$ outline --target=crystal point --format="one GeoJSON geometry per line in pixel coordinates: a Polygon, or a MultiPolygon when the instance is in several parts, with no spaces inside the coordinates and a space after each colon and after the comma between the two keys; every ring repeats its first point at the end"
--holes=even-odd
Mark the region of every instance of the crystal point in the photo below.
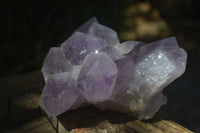
{"type": "Polygon", "coordinates": [[[79,90],[74,79],[72,79],[70,73],[63,72],[65,73],[62,73],[51,75],[47,81],[40,99],[40,105],[42,106],[49,116],[58,115],[64,112],[69,109],[74,104],[76,100],[79,95],[79,90]]]}
{"type": "Polygon", "coordinates": [[[99,53],[97,54],[94,53],[87,55],[83,63],[83,66],[80,73],[78,81],[79,86],[83,94],[89,102],[94,103],[102,101],[109,98],[111,96],[113,88],[114,87],[117,75],[117,69],[116,65],[108,55],[104,53],[99,53]]]}
{"type": "Polygon", "coordinates": [[[121,54],[127,54],[131,51],[140,43],[142,42],[136,41],[127,41],[125,42],[124,42],[115,46],[121,54]]]}
{"type": "Polygon", "coordinates": [[[120,44],[117,34],[115,31],[98,23],[98,22],[94,16],[76,30],[69,39],[62,43],[60,48],[51,48],[44,61],[42,71],[46,83],[40,99],[40,106],[46,111],[49,116],[58,115],[71,109],[76,109],[83,105],[93,104],[97,107],[103,110],[108,109],[127,113],[135,116],[139,119],[147,119],[152,118],[162,105],[166,104],[167,98],[162,94],[162,90],[173,81],[184,73],[186,66],[187,54],[183,49],[179,47],[175,37],[171,37],[150,43],[146,44],[139,41],[127,41],[120,44]]]}
{"type": "Polygon", "coordinates": [[[63,52],[61,48],[60,48],[55,47],[50,49],[48,54],[44,61],[42,69],[42,71],[46,82],[47,78],[48,80],[49,75],[59,73],[65,72],[69,72],[72,68],[72,66],[65,57],[63,52]]]}
{"type": "Polygon", "coordinates": [[[72,64],[76,65],[80,65],[84,59],[86,55],[92,52],[98,51],[102,49],[102,45],[101,40],[94,37],[90,35],[83,33],[80,32],[76,32],[68,39],[63,43],[61,44],[61,48],[62,48],[65,54],[65,56],[72,64]]]}
{"type": "Polygon", "coordinates": [[[97,23],[93,23],[89,29],[88,32],[88,34],[93,35],[93,36],[101,38],[103,41],[105,46],[107,46],[119,44],[119,40],[116,32],[110,28],[107,27],[103,25],[97,23]]]}
{"type": "Polygon", "coordinates": [[[98,23],[98,19],[97,21],[96,17],[93,17],[90,19],[79,27],[79,28],[74,31],[77,32],[87,33],[89,29],[93,23],[98,23]]]}

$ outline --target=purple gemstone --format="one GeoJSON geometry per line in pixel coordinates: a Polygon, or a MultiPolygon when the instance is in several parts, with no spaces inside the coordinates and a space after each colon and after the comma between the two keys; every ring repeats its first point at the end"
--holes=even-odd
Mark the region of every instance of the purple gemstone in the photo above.
{"type": "Polygon", "coordinates": [[[155,44],[151,43],[151,50],[148,44],[141,47],[138,53],[140,56],[138,63],[136,65],[134,79],[132,83],[132,93],[136,93],[139,97],[140,98],[144,98],[150,96],[155,93],[160,91],[173,80],[179,76],[185,71],[186,59],[186,53],[181,49],[176,46],[178,45],[168,47],[168,45],[166,48],[166,45],[155,42],[155,44]],[[140,89],[135,89],[135,88],[139,88],[140,89]]]}
{"type": "Polygon", "coordinates": [[[54,47],[50,49],[47,56],[46,57],[43,64],[42,71],[43,74],[46,82],[47,78],[48,80],[49,75],[58,73],[69,72],[71,70],[72,66],[67,60],[65,57],[63,52],[61,48],[54,47]]]}
{"type": "Polygon", "coordinates": [[[97,23],[93,23],[90,28],[89,27],[88,34],[89,34],[93,36],[98,37],[102,39],[104,43],[104,46],[107,46],[119,44],[119,40],[116,32],[110,28],[107,27],[97,23]]]}
{"type": "Polygon", "coordinates": [[[65,72],[63,73],[55,74],[50,76],[47,81],[41,96],[40,100],[40,104],[42,107],[47,113],[50,116],[58,115],[62,113],[71,108],[71,107],[75,102],[80,93],[75,80],[71,78],[71,77],[70,73],[65,72]]]}
{"type": "Polygon", "coordinates": [[[122,54],[127,54],[133,50],[137,45],[141,43],[142,42],[136,41],[127,41],[125,42],[124,42],[115,46],[115,49],[116,47],[118,51],[122,54]]]}
{"type": "Polygon", "coordinates": [[[62,48],[64,52],[66,57],[71,63],[75,65],[79,65],[83,63],[82,62],[87,54],[98,51],[102,49],[102,45],[103,45],[100,39],[98,39],[90,35],[84,34],[86,33],[76,32],[68,39],[63,43],[61,44],[61,48],[62,48]]]}
{"type": "Polygon", "coordinates": [[[92,53],[88,55],[87,55],[83,63],[83,66],[79,76],[78,83],[82,93],[89,102],[94,103],[108,99],[111,96],[113,88],[114,87],[117,75],[117,69],[116,64],[111,60],[113,59],[109,58],[107,54],[103,53],[99,53],[95,54],[96,53],[92,53]]]}
{"type": "Polygon", "coordinates": [[[175,37],[171,37],[147,44],[137,41],[127,41],[120,44],[119,40],[115,31],[98,23],[96,18],[92,18],[77,29],[71,37],[61,44],[61,48],[51,48],[47,56],[44,61],[42,69],[46,84],[40,99],[40,106],[51,116],[60,114],[71,109],[76,109],[80,106],[89,104],[93,104],[101,109],[109,109],[126,113],[137,116],[138,119],[147,119],[152,118],[162,105],[166,104],[167,100],[165,96],[162,93],[163,88],[170,84],[173,81],[184,73],[187,59],[187,53],[182,49],[178,45],[175,37]]]}
{"type": "Polygon", "coordinates": [[[90,19],[79,27],[79,28],[74,31],[77,32],[87,33],[89,29],[93,23],[98,23],[98,19],[97,21],[96,17],[93,17],[90,19]]]}
{"type": "Polygon", "coordinates": [[[103,48],[102,51],[103,52],[107,53],[108,56],[114,61],[120,59],[124,57],[124,55],[119,52],[115,47],[107,46],[103,48]]]}
{"type": "Polygon", "coordinates": [[[114,88],[112,96],[113,95],[114,95],[122,91],[125,91],[128,87],[129,83],[134,79],[134,74],[135,66],[132,60],[129,56],[127,56],[123,58],[115,61],[116,64],[118,69],[118,74],[116,83],[114,88]]]}
{"type": "Polygon", "coordinates": [[[89,103],[88,102],[85,97],[81,94],[80,94],[71,108],[71,110],[74,110],[78,108],[83,104],[89,103]]]}

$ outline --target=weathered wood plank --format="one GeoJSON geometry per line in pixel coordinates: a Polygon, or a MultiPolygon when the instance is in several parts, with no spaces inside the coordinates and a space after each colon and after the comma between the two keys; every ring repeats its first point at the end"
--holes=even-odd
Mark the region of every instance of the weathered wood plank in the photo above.
{"type": "Polygon", "coordinates": [[[67,126],[63,121],[59,121],[58,129],[58,133],[101,133],[105,132],[112,133],[193,133],[193,132],[178,124],[172,121],[168,120],[158,120],[154,122],[144,122],[137,120],[132,121],[130,122],[118,124],[113,124],[107,120],[101,122],[96,125],[89,127],[87,127],[75,128],[71,130],[70,131],[65,128],[67,126]]]}
{"type": "Polygon", "coordinates": [[[44,83],[41,72],[40,71],[36,71],[36,72],[29,73],[27,74],[10,77],[5,77],[7,78],[0,79],[0,107],[1,105],[0,112],[0,132],[2,132],[6,130],[14,128],[20,125],[30,121],[40,116],[40,111],[38,103],[39,102],[39,98],[41,94],[44,83]]]}
{"type": "Polygon", "coordinates": [[[180,125],[172,121],[168,120],[163,120],[156,118],[150,121],[141,121],[137,120],[133,117],[128,116],[127,114],[123,114],[118,112],[110,111],[102,111],[92,106],[89,107],[80,109],[72,111],[67,112],[57,117],[58,121],[57,125],[59,127],[55,129],[60,133],[99,133],[103,132],[116,133],[116,132],[123,133],[135,133],[133,132],[142,133],[191,133],[193,132],[180,125]]]}
{"type": "Polygon", "coordinates": [[[27,92],[19,93],[18,93],[9,98],[6,98],[0,99],[0,106],[1,104],[0,113],[0,132],[20,126],[20,125],[33,120],[41,116],[41,113],[40,108],[38,102],[39,102],[39,98],[41,94],[41,90],[43,89],[35,89],[27,92]]]}
{"type": "Polygon", "coordinates": [[[65,128],[61,122],[58,122],[58,128],[57,129],[58,133],[69,133],[65,128]]]}
{"type": "Polygon", "coordinates": [[[11,98],[10,112],[9,119],[10,119],[9,126],[10,128],[14,128],[20,125],[33,120],[36,118],[40,117],[41,113],[39,108],[39,104],[38,103],[41,92],[41,89],[36,89],[34,90],[30,90],[32,91],[25,92],[18,94],[13,95],[11,98]]]}
{"type": "Polygon", "coordinates": [[[35,120],[28,123],[17,129],[7,132],[8,133],[56,133],[56,132],[53,128],[49,122],[46,117],[40,117],[42,118],[35,119],[35,120]]]}
{"type": "MultiPolygon", "coordinates": [[[[49,120],[51,122],[51,126],[47,121],[47,117],[43,120],[36,120],[32,124],[24,125],[24,127],[16,130],[17,131],[12,131],[13,133],[22,132],[34,133],[39,132],[50,132],[53,128],[60,133],[69,133],[67,132],[76,133],[105,132],[118,132],[122,133],[129,132],[137,132],[141,133],[150,132],[161,132],[159,133],[167,132],[171,133],[172,132],[182,132],[189,133],[193,132],[189,130],[174,122],[167,120],[158,120],[151,122],[147,122],[136,120],[136,119],[125,114],[120,113],[112,111],[103,111],[96,108],[92,106],[85,108],[80,108],[77,110],[69,111],[57,117],[50,117],[49,120]],[[42,121],[46,121],[45,124],[41,124],[42,121]]],[[[40,71],[27,74],[13,77],[9,78],[0,79],[0,99],[4,99],[7,101],[2,101],[2,106],[4,103],[7,108],[7,103],[11,105],[8,109],[11,113],[10,118],[14,120],[20,119],[22,117],[29,117],[24,114],[28,114],[33,115],[30,113],[28,113],[30,110],[39,109],[38,101],[41,93],[44,82],[40,71]],[[12,97],[8,97],[12,95],[12,97]]],[[[56,132],[53,129],[52,132],[56,132]]]]}
{"type": "MultiPolygon", "coordinates": [[[[68,133],[136,133],[135,130],[132,129],[128,127],[124,124],[112,124],[107,120],[105,121],[103,121],[96,125],[92,127],[86,128],[80,128],[74,129],[68,133]]],[[[57,133],[61,133],[63,132],[59,132],[57,133]]]]}
{"type": "Polygon", "coordinates": [[[134,120],[136,121],[128,122],[126,125],[131,128],[140,133],[193,133],[193,132],[178,124],[172,121],[168,120],[157,120],[153,122],[143,122],[138,120],[134,120]]]}

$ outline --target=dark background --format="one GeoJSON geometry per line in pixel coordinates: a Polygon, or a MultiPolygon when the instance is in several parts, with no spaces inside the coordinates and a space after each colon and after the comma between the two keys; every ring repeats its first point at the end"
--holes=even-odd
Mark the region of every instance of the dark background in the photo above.
{"type": "Polygon", "coordinates": [[[153,0],[149,1],[141,0],[59,0],[55,1],[45,0],[0,0],[0,76],[1,78],[13,75],[25,73],[41,69],[42,63],[50,47],[57,46],[70,36],[75,29],[91,17],[96,16],[100,23],[110,27],[117,31],[121,41],[128,40],[138,40],[146,42],[149,42],[170,36],[176,36],[178,42],[188,53],[187,69],[184,75],[169,86],[164,91],[168,98],[168,104],[161,109],[159,113],[162,117],[173,120],[196,132],[200,132],[200,89],[199,85],[200,65],[200,0],[153,0]]]}

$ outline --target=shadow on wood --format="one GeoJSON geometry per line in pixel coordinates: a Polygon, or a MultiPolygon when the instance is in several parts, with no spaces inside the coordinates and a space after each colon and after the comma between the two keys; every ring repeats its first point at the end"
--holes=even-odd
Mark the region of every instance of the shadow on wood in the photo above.
{"type": "Polygon", "coordinates": [[[72,110],[58,116],[58,119],[68,131],[78,128],[87,128],[92,127],[104,121],[108,120],[110,123],[115,124],[123,124],[132,121],[136,120],[136,118],[134,117],[132,117],[124,113],[117,112],[108,110],[103,111],[99,109],[97,109],[94,105],[93,107],[92,105],[87,107],[76,109],[78,110],[72,110]]]}

